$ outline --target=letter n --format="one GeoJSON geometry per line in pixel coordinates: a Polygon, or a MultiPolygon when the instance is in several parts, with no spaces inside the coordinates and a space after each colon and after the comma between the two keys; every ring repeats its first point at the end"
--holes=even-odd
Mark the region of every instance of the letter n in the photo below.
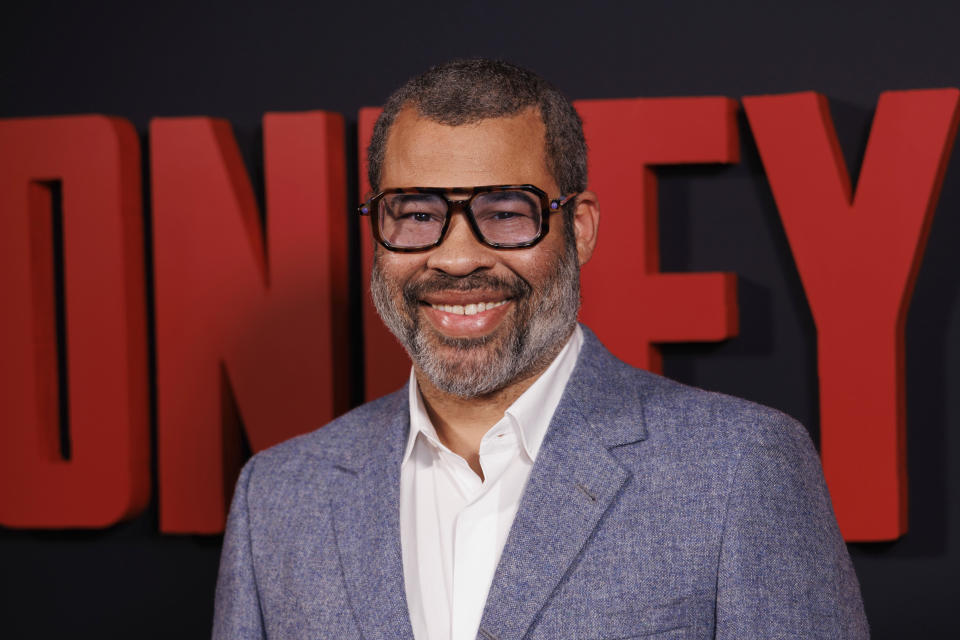
{"type": "MultiPolygon", "coordinates": [[[[370,278],[376,250],[370,226],[371,220],[364,216],[360,221],[360,231],[363,289],[362,324],[364,334],[365,372],[365,399],[371,400],[396,390],[405,383],[410,374],[411,362],[405,350],[384,325],[378,314],[369,291],[370,278]]],[[[358,163],[360,196],[361,200],[371,195],[367,172],[368,167],[366,154],[376,121],[383,109],[377,107],[365,107],[358,112],[358,163]]]]}
{"type": "Polygon", "coordinates": [[[319,427],[348,407],[346,209],[343,122],[337,113],[307,112],[265,115],[263,122],[266,216],[263,224],[246,171],[228,122],[206,118],[155,119],[151,124],[157,349],[159,506],[161,531],[219,533],[240,461],[240,426],[254,452],[319,427]]]}

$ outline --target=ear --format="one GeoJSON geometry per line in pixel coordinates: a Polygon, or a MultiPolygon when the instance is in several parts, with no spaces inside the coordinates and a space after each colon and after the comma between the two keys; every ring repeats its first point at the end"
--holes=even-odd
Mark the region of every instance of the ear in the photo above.
{"type": "Polygon", "coordinates": [[[580,266],[588,262],[596,246],[600,214],[598,200],[596,194],[591,191],[584,191],[576,198],[576,205],[573,217],[573,223],[580,266]]]}

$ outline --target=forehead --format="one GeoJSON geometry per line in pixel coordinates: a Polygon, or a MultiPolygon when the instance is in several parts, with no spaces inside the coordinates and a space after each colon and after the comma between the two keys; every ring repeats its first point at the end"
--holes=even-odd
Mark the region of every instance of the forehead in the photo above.
{"type": "Polygon", "coordinates": [[[556,192],[556,186],[547,168],[545,148],[545,129],[538,111],[532,108],[513,116],[490,118],[463,125],[446,125],[421,116],[413,108],[406,108],[398,114],[387,137],[381,177],[381,188],[420,186],[427,187],[448,187],[502,184],[533,184],[551,193],[556,192]]]}

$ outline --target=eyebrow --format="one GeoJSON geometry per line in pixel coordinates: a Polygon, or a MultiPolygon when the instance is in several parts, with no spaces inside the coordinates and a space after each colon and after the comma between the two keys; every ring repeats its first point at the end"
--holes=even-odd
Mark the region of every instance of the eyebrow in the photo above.
{"type": "Polygon", "coordinates": [[[417,202],[439,200],[443,200],[438,194],[427,194],[413,193],[411,194],[395,194],[391,199],[391,201],[396,203],[417,202]]]}
{"type": "Polygon", "coordinates": [[[512,190],[510,191],[494,191],[482,193],[476,195],[483,195],[485,200],[499,201],[504,200],[515,200],[519,199],[533,201],[536,199],[533,195],[527,192],[519,190],[512,190]]]}

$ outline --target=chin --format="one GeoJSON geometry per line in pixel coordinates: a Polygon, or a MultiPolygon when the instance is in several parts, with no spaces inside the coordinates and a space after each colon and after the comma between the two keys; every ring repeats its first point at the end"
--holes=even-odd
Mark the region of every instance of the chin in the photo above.
{"type": "Polygon", "coordinates": [[[450,337],[431,331],[429,339],[421,332],[416,341],[416,348],[411,355],[421,372],[441,391],[463,397],[475,397],[489,394],[506,386],[517,377],[519,359],[502,332],[498,331],[481,337],[461,338],[450,337]]]}

